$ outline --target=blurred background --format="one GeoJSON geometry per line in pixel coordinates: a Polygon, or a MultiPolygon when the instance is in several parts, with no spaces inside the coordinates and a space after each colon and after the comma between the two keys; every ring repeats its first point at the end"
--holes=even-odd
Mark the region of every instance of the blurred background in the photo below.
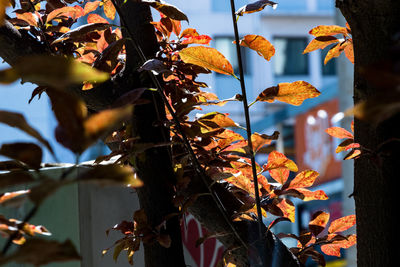
{"type": "MultiPolygon", "coordinates": [[[[345,21],[335,7],[334,0],[277,0],[278,4],[277,8],[266,7],[263,11],[242,16],[238,22],[240,35],[253,34],[261,35],[270,41],[276,49],[276,54],[269,62],[250,49],[242,49],[243,64],[249,104],[265,89],[281,82],[306,81],[315,86],[322,94],[317,98],[306,100],[302,105],[297,107],[281,103],[256,103],[250,108],[253,132],[272,134],[276,129],[281,133],[280,138],[273,146],[263,149],[257,157],[257,161],[261,164],[266,162],[269,151],[276,150],[282,152],[298,164],[299,170],[312,169],[321,173],[313,190],[322,189],[328,194],[330,200],[303,202],[293,200],[297,207],[295,224],[283,222],[274,227],[274,233],[284,232],[299,234],[303,229],[307,229],[310,217],[317,209],[330,212],[332,220],[354,213],[353,199],[348,197],[353,191],[353,170],[352,161],[343,161],[344,154],[336,154],[335,149],[341,140],[335,140],[325,133],[326,127],[339,126],[349,129],[352,118],[343,117],[342,112],[352,105],[353,65],[342,55],[324,66],[323,60],[328,49],[315,51],[304,55],[303,51],[312,38],[307,32],[318,25],[345,25],[345,21]]],[[[194,28],[201,34],[208,34],[212,39],[211,46],[217,48],[232,64],[238,75],[238,68],[230,10],[229,0],[203,0],[199,1],[179,0],[166,1],[176,6],[188,16],[190,23],[182,22],[182,28],[194,28]]],[[[55,149],[56,154],[62,162],[74,162],[74,155],[57,143],[54,139],[54,130],[56,122],[51,112],[47,97],[44,93],[40,100],[35,99],[28,103],[35,85],[15,83],[9,86],[0,85],[0,109],[23,113],[29,123],[41,132],[50,142],[55,149]]],[[[215,265],[222,250],[217,242],[210,240],[197,249],[192,242],[202,235],[201,227],[189,215],[187,227],[184,231],[184,241],[191,266],[206,267],[215,265]],[[186,235],[189,231],[198,233],[198,237],[186,235]]],[[[214,74],[200,76],[198,80],[208,83],[211,92],[216,93],[220,99],[229,98],[240,92],[240,85],[237,80],[229,76],[214,74]]],[[[223,107],[211,107],[201,112],[216,111],[230,113],[232,119],[240,124],[245,125],[241,102],[229,102],[223,107]]],[[[327,257],[327,267],[355,266],[355,247],[342,252],[342,258],[327,257]]],[[[0,143],[31,139],[16,129],[0,125],[0,143]]],[[[86,151],[82,159],[87,161],[107,152],[107,148],[99,144],[86,151]]],[[[242,6],[253,1],[235,0],[236,10],[242,6]]],[[[55,160],[46,152],[44,162],[51,162],[55,160]]],[[[288,246],[297,246],[290,240],[284,240],[288,246]]],[[[318,266],[310,261],[307,266],[318,266]]],[[[274,218],[266,218],[266,224],[274,218]]],[[[0,69],[7,66],[0,64],[0,69]]]]}

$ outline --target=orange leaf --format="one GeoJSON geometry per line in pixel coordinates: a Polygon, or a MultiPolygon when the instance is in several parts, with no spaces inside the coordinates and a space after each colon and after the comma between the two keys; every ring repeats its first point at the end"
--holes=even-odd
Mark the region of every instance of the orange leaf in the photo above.
{"type": "Polygon", "coordinates": [[[346,249],[356,244],[357,240],[356,235],[351,235],[347,237],[347,241],[346,239],[338,241],[334,241],[333,243],[329,244],[321,245],[321,250],[327,255],[340,257],[341,256],[340,251],[341,248],[346,249]]]}
{"type": "Polygon", "coordinates": [[[344,139],[342,138],[348,138],[352,139],[354,138],[353,134],[349,132],[343,128],[339,127],[331,127],[327,129],[324,131],[333,137],[344,139]]]}
{"type": "Polygon", "coordinates": [[[300,198],[304,201],[319,200],[326,200],[329,198],[323,190],[318,190],[314,191],[314,192],[304,188],[296,188],[295,190],[299,192],[303,197],[304,198],[300,198]]]}
{"type": "Polygon", "coordinates": [[[330,232],[328,233],[333,233],[342,232],[346,230],[355,225],[356,221],[356,216],[354,215],[351,215],[347,216],[337,219],[331,223],[328,231],[330,232]]]}
{"type": "Polygon", "coordinates": [[[90,14],[89,16],[88,14],[87,21],[89,23],[109,23],[106,19],[97,14],[90,14]]]}
{"type": "Polygon", "coordinates": [[[16,17],[19,19],[26,21],[29,25],[37,27],[38,25],[38,18],[37,14],[34,14],[30,12],[26,12],[21,14],[20,13],[16,13],[16,17]]]}
{"type": "Polygon", "coordinates": [[[348,32],[346,28],[344,27],[339,26],[335,25],[321,25],[314,28],[309,32],[310,34],[316,36],[314,37],[325,36],[330,36],[338,34],[342,34],[347,35],[348,32]]]}
{"type": "Polygon", "coordinates": [[[277,207],[282,211],[283,215],[282,217],[288,218],[291,222],[295,222],[295,207],[293,203],[290,200],[286,199],[279,199],[279,203],[276,204],[277,207]]]}
{"type": "Polygon", "coordinates": [[[253,151],[256,152],[264,146],[267,145],[272,144],[270,143],[274,140],[277,140],[279,136],[279,132],[275,131],[271,136],[264,134],[255,133],[251,135],[252,147],[253,145],[253,151]]]}
{"type": "Polygon", "coordinates": [[[271,103],[277,100],[290,104],[297,106],[302,104],[305,99],[313,98],[318,97],[321,93],[314,87],[310,84],[304,81],[298,81],[291,83],[281,83],[276,86],[270,87],[266,89],[257,97],[256,101],[263,101],[271,103]]]}
{"type": "Polygon", "coordinates": [[[326,64],[333,58],[339,57],[340,55],[348,45],[349,44],[346,40],[346,42],[338,44],[334,46],[330,49],[325,57],[324,62],[324,64],[326,64]]]}
{"type": "Polygon", "coordinates": [[[197,33],[196,29],[192,28],[188,28],[184,30],[183,30],[179,37],[181,38],[184,37],[195,36],[199,36],[198,31],[197,33]]]}
{"type": "Polygon", "coordinates": [[[335,151],[337,153],[339,153],[343,151],[347,150],[347,148],[349,145],[354,144],[354,139],[349,139],[351,138],[347,139],[346,139],[339,144],[335,151]]]}
{"type": "Polygon", "coordinates": [[[315,237],[316,236],[324,230],[329,220],[330,216],[330,214],[322,211],[318,211],[312,215],[311,221],[309,223],[309,228],[315,237]]]}
{"type": "Polygon", "coordinates": [[[287,180],[289,175],[289,171],[297,172],[298,171],[298,167],[297,166],[292,160],[288,159],[285,155],[281,153],[276,151],[272,151],[269,155],[267,164],[263,166],[263,171],[269,171],[270,174],[273,179],[279,183],[283,185],[286,181],[287,180]]]}
{"type": "Polygon", "coordinates": [[[11,5],[9,0],[0,0],[0,26],[3,26],[4,24],[5,11],[8,6],[12,6],[11,5]]]}
{"type": "Polygon", "coordinates": [[[311,170],[305,170],[298,174],[297,175],[290,183],[288,187],[288,189],[294,188],[293,189],[299,188],[308,187],[312,186],[316,179],[319,175],[319,173],[315,171],[311,170]]]}
{"type": "Polygon", "coordinates": [[[75,6],[67,6],[60,8],[54,10],[48,14],[46,21],[46,23],[50,23],[49,22],[57,17],[62,16],[70,17],[70,18],[74,19],[74,20],[79,18],[80,17],[85,15],[83,8],[77,5],[75,6]]]}
{"type": "Polygon", "coordinates": [[[349,39],[345,42],[348,42],[348,46],[347,44],[344,49],[345,55],[348,59],[350,62],[354,64],[354,56],[353,43],[352,39],[349,39]]]}
{"type": "Polygon", "coordinates": [[[142,0],[143,3],[149,4],[149,5],[165,15],[167,17],[171,19],[178,20],[180,21],[183,20],[189,21],[186,15],[180,10],[176,7],[172,5],[168,4],[164,2],[162,3],[156,0],[142,0]]]}
{"type": "Polygon", "coordinates": [[[104,2],[103,9],[105,14],[109,19],[114,20],[116,12],[116,10],[111,0],[104,0],[104,2]]]}
{"type": "Polygon", "coordinates": [[[209,44],[212,39],[210,36],[206,35],[199,35],[195,36],[188,36],[184,38],[186,39],[182,41],[182,44],[204,44],[209,45],[209,44]]]}
{"type": "Polygon", "coordinates": [[[264,57],[268,62],[275,53],[275,49],[273,45],[266,39],[263,37],[259,35],[245,35],[244,38],[239,41],[240,45],[251,49],[256,51],[259,55],[264,57]]]}
{"type": "Polygon", "coordinates": [[[237,124],[225,114],[217,112],[211,112],[204,115],[197,120],[202,126],[204,126],[209,129],[220,128],[233,127],[237,127],[237,124]]]}
{"type": "Polygon", "coordinates": [[[336,37],[330,36],[321,36],[313,39],[307,46],[303,52],[303,54],[305,54],[314,51],[318,49],[323,49],[329,45],[335,43],[339,42],[339,41],[336,37]]]}
{"type": "Polygon", "coordinates": [[[231,75],[235,75],[231,64],[219,51],[214,48],[207,47],[201,46],[197,46],[195,47],[190,47],[182,49],[179,53],[182,60],[186,63],[194,64],[208,69],[222,74],[231,75]]]}
{"type": "Polygon", "coordinates": [[[95,11],[98,7],[100,3],[100,1],[95,1],[93,2],[87,2],[84,7],[84,15],[86,15],[90,13],[91,12],[95,11]]]}

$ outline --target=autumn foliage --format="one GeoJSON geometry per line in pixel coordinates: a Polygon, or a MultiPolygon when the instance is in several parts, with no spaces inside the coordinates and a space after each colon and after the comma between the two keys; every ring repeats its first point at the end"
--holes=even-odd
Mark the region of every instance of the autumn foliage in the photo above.
{"type": "MultiPolygon", "coordinates": [[[[306,201],[328,199],[324,191],[310,189],[320,174],[313,170],[299,170],[294,161],[277,151],[269,153],[267,163],[255,166],[257,178],[253,176],[250,151],[257,153],[262,147],[272,145],[279,137],[278,131],[271,135],[251,133],[252,150],[245,138],[233,130],[241,126],[231,119],[228,114],[214,111],[191,118],[190,114],[204,106],[222,106],[229,101],[243,101],[241,94],[221,101],[215,94],[203,90],[208,85],[197,80],[198,75],[216,72],[238,79],[231,64],[222,53],[209,46],[212,38],[192,28],[182,29],[181,21],[188,21],[187,16],[176,7],[159,1],[141,0],[146,4],[160,12],[160,20],[152,22],[160,49],[156,56],[140,65],[139,72],[149,72],[162,78],[164,93],[172,109],[166,109],[169,121],[164,123],[170,127],[170,142],[159,144],[141,143],[131,132],[129,118],[135,105],[141,105],[141,95],[152,88],[140,88],[121,97],[110,108],[91,115],[84,102],[66,89],[72,86],[79,86],[81,90],[90,90],[120,73],[124,69],[126,55],[125,44],[133,40],[123,36],[119,27],[110,23],[116,16],[115,2],[110,0],[98,1],[84,1],[82,7],[78,1],[54,1],[56,5],[43,1],[32,2],[21,0],[17,6],[14,1],[0,0],[0,21],[5,20],[4,9],[10,4],[15,8],[15,17],[6,19],[16,28],[43,40],[47,48],[46,54],[26,58],[11,68],[0,71],[0,83],[10,83],[20,78],[38,85],[32,94],[32,99],[45,93],[49,96],[58,125],[55,132],[56,140],[78,156],[101,138],[114,149],[111,154],[99,157],[92,168],[75,178],[52,180],[38,172],[33,176],[27,169],[41,170],[42,148],[34,143],[2,144],[0,154],[10,158],[14,167],[11,171],[0,174],[0,188],[24,184],[32,185],[24,192],[10,192],[0,195],[0,204],[5,205],[14,198],[24,195],[37,206],[49,195],[62,186],[79,181],[106,184],[123,184],[139,188],[143,183],[135,174],[131,159],[149,148],[160,146],[169,146],[172,153],[173,166],[177,180],[175,203],[180,213],[168,215],[165,220],[177,215],[181,218],[198,196],[184,197],[179,193],[186,188],[195,171],[182,144],[187,139],[201,167],[213,182],[224,184],[244,205],[231,219],[236,221],[257,219],[255,195],[260,196],[263,217],[276,216],[268,229],[283,221],[295,222],[295,206],[291,199],[296,198],[306,201]],[[110,165],[96,165],[114,157],[117,161],[110,165]],[[84,18],[87,22],[76,28],[76,23],[84,18]],[[254,179],[260,184],[259,191],[255,192],[254,179]],[[107,18],[100,16],[96,13],[101,8],[107,18]],[[179,128],[174,121],[174,117],[179,120],[179,128]],[[289,178],[292,171],[294,178],[289,178]]],[[[309,256],[321,265],[325,265],[324,256],[314,248],[319,245],[323,253],[340,257],[340,249],[355,245],[355,236],[340,234],[355,224],[355,216],[348,216],[331,222],[328,228],[329,213],[317,212],[309,223],[309,231],[298,235],[290,234],[278,235],[282,238],[296,238],[298,246],[290,250],[304,263],[309,256]]],[[[156,242],[165,247],[170,247],[170,237],[161,232],[162,224],[154,229],[147,224],[147,217],[142,209],[134,214],[132,221],[125,221],[111,228],[125,235],[113,247],[115,261],[124,249],[130,263],[141,242],[146,243],[156,242]]],[[[26,254],[35,253],[37,246],[50,245],[36,238],[25,238],[38,234],[49,234],[44,227],[30,225],[28,221],[20,221],[0,216],[0,233],[16,244],[23,245],[14,254],[2,257],[3,262],[13,261],[45,264],[36,257],[29,258],[26,254]]],[[[309,32],[316,37],[305,49],[306,53],[334,44],[328,53],[324,63],[343,52],[353,61],[351,32],[349,27],[329,26],[318,26],[309,32]],[[333,37],[341,34],[344,39],[333,37]]],[[[321,93],[306,81],[296,81],[291,83],[282,83],[262,90],[252,103],[278,101],[298,106],[308,99],[318,97],[321,93]]],[[[0,122],[19,129],[36,139],[40,144],[53,153],[51,146],[20,114],[0,110],[0,122]]],[[[275,47],[261,35],[245,35],[238,44],[246,49],[251,49],[268,61],[275,55],[275,47]]],[[[339,128],[330,128],[326,131],[332,136],[345,139],[338,147],[337,152],[350,151],[345,159],[358,157],[360,150],[351,133],[339,128]]],[[[78,257],[69,241],[53,245],[48,255],[40,255],[54,261],[73,260],[78,257]]],[[[272,1],[257,1],[239,9],[235,15],[240,16],[259,11],[268,6],[276,6],[272,1]]],[[[102,252],[107,253],[111,247],[102,252]]]]}

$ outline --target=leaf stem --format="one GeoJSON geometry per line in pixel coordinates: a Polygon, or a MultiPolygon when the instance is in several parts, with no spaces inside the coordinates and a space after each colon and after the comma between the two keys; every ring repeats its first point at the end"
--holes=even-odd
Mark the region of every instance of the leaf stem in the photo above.
{"type": "Polygon", "coordinates": [[[257,102],[257,100],[255,100],[247,106],[249,107],[248,108],[252,107],[251,106],[257,102]]]}
{"type": "Polygon", "coordinates": [[[242,59],[240,51],[240,45],[238,29],[237,21],[235,13],[235,5],[234,0],[230,0],[232,20],[234,29],[235,38],[236,52],[238,59],[238,63],[241,87],[243,99],[243,109],[244,109],[247,132],[248,145],[250,154],[252,172],[254,185],[256,206],[257,210],[258,227],[260,239],[263,240],[263,226],[261,206],[260,204],[259,187],[257,177],[256,165],[254,152],[253,151],[253,147],[251,139],[252,132],[251,131],[251,125],[249,112],[249,108],[247,100],[247,96],[246,92],[242,59]]]}

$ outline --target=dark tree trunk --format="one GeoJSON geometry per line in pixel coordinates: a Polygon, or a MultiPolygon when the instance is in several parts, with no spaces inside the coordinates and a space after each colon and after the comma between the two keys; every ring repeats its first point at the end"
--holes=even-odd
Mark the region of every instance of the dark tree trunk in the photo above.
{"type": "MultiPolygon", "coordinates": [[[[355,160],[354,195],[356,207],[357,223],[357,258],[358,266],[395,266],[398,261],[398,252],[395,248],[395,237],[398,230],[395,221],[398,208],[395,182],[399,179],[398,168],[400,163],[399,150],[399,141],[393,141],[380,148],[381,144],[395,138],[399,138],[399,113],[391,118],[379,123],[368,121],[355,120],[355,141],[378,154],[368,155],[355,160]]],[[[375,83],[370,82],[370,77],[362,74],[362,70],[376,63],[393,60],[393,41],[400,32],[400,1],[392,0],[365,0],[361,1],[349,0],[337,0],[336,3],[352,29],[355,57],[354,86],[354,100],[355,104],[367,99],[375,98],[384,89],[375,83]]],[[[398,88],[392,87],[386,94],[395,95],[398,88]]]]}

